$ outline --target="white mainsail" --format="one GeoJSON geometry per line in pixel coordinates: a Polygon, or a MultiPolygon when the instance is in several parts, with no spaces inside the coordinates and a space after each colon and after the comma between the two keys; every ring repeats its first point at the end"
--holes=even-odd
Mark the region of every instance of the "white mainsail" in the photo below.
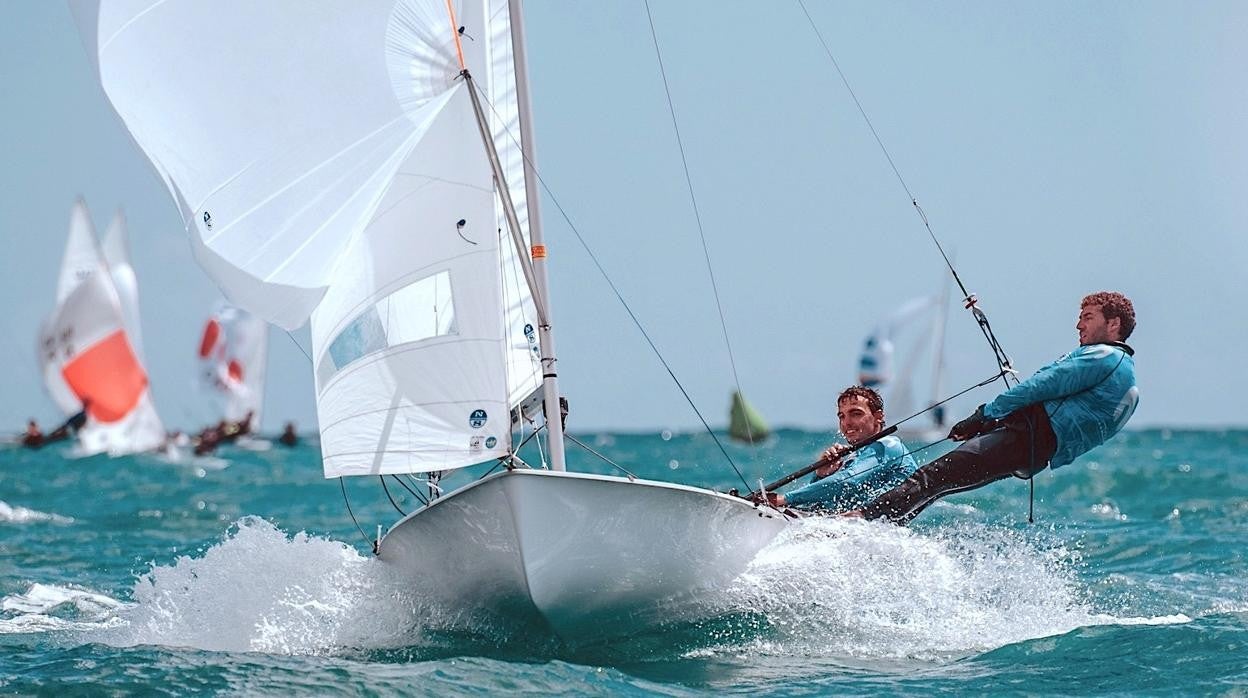
{"type": "Polygon", "coordinates": [[[58,281],[57,306],[41,327],[39,357],[47,391],[67,417],[87,407],[87,423],[78,433],[81,452],[88,454],[106,452],[115,456],[158,448],[164,440],[164,430],[151,401],[147,375],[128,335],[122,302],[92,226],[85,204],[80,199],[73,208],[69,236],[58,281]]]}
{"type": "MultiPolygon", "coordinates": [[[[475,121],[444,0],[416,0],[358,5],[231,1],[208,4],[185,2],[75,2],[74,9],[109,99],[179,201],[197,258],[232,301],[287,329],[311,318],[318,412],[326,477],[445,470],[508,454],[510,447],[510,410],[540,385],[533,304],[522,278],[475,121]]],[[[524,201],[517,109],[505,2],[455,2],[458,24],[472,28],[461,47],[468,66],[487,66],[476,86],[486,92],[491,130],[516,202],[524,201]]]]}
{"type": "Polygon", "coordinates": [[[250,415],[250,431],[258,431],[263,404],[268,337],[268,324],[261,319],[239,308],[223,303],[214,309],[205,326],[198,349],[201,384],[218,402],[223,420],[239,423],[250,415]]]}

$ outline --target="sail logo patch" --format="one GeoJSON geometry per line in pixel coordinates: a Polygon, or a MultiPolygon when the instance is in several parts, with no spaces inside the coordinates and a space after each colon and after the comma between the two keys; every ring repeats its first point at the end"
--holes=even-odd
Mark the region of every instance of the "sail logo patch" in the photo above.
{"type": "Polygon", "coordinates": [[[486,411],[482,409],[476,409],[470,414],[469,421],[470,427],[474,429],[480,429],[484,427],[488,420],[488,417],[486,411]]]}
{"type": "Polygon", "coordinates": [[[488,436],[484,442],[487,449],[493,449],[497,444],[497,438],[493,436],[488,436]]]}
{"type": "Polygon", "coordinates": [[[470,437],[469,446],[470,451],[476,452],[477,451],[482,451],[483,437],[476,435],[470,437]]]}

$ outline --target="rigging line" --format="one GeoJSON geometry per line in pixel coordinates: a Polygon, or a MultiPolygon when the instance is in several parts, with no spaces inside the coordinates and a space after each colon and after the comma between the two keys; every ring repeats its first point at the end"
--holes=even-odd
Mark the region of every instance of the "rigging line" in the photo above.
{"type": "Polygon", "coordinates": [[[1000,371],[988,378],[925,408],[901,420],[889,424],[889,426],[899,426],[925,413],[975,389],[985,386],[1001,378],[1005,371],[1000,371]]]}
{"type": "MultiPolygon", "coordinates": [[[[563,219],[591,260],[648,344],[701,422],[706,431],[711,437],[729,464],[749,491],[750,485],[729,454],[726,449],[669,365],[601,263],[577,228],[551,188],[540,174],[536,165],[520,150],[525,162],[529,165],[542,188],[550,198],[563,219]]],[[[493,104],[482,91],[483,100],[497,116],[501,117],[495,109],[493,104]]],[[[509,130],[503,129],[510,139],[515,140],[509,130]]]]}
{"type": "Polygon", "coordinates": [[[398,505],[393,498],[386,484],[384,477],[379,475],[379,480],[380,480],[387,497],[392,505],[401,516],[406,516],[406,514],[398,505]]]}
{"type": "MultiPolygon", "coordinates": [[[[744,397],[739,378],[734,354],[729,337],[724,313],[715,275],[709,254],[709,250],[691,176],[686,153],[677,118],[668,80],[652,15],[649,0],[645,0],[645,7],[668,106],[679,151],[686,183],[699,235],[720,321],[724,339],[737,392],[744,397]]],[[[752,427],[749,420],[744,420],[749,440],[753,442],[752,427]]]]}
{"type": "Polygon", "coordinates": [[[375,556],[378,552],[378,546],[376,541],[370,540],[361,527],[352,510],[346,490],[344,478],[340,476],[337,478],[340,482],[340,486],[346,507],[351,518],[357,529],[365,541],[367,546],[372,549],[375,556]]]}
{"type": "Polygon", "coordinates": [[[969,293],[963,284],[947,255],[931,229],[928,218],[901,174],[892,157],[857,96],[833,55],[828,44],[809,13],[803,0],[796,0],[798,4],[815,34],[846,88],[890,166],[895,176],[904,190],[948,267],[963,293],[964,297],[969,297],[969,293]]]}
{"type": "Polygon", "coordinates": [[[418,501],[423,505],[427,505],[428,503],[426,499],[411,488],[400,478],[393,474],[391,474],[391,478],[397,482],[406,490],[418,501]]]}
{"type": "Polygon", "coordinates": [[[570,435],[566,435],[568,439],[604,461],[628,475],[632,479],[638,479],[636,475],[613,461],[578,439],[570,435]]]}
{"type": "MultiPolygon", "coordinates": [[[[798,4],[868,127],[896,177],[906,194],[933,242],[937,248],[963,295],[966,307],[974,312],[977,321],[997,356],[997,360],[1002,369],[1012,367],[1008,358],[993,334],[985,314],[976,307],[976,299],[966,288],[946,252],[931,227],[929,219],[901,174],[895,162],[844,73],[832,53],[828,44],[807,9],[803,0],[796,0],[798,4]]],[[[1002,375],[1003,381],[1009,386],[1009,379],[1002,375]]]]}
{"type": "Polygon", "coordinates": [[[292,333],[288,330],[283,329],[284,332],[301,352],[309,362],[309,364],[314,364],[309,354],[295,338],[294,338],[292,333]]]}

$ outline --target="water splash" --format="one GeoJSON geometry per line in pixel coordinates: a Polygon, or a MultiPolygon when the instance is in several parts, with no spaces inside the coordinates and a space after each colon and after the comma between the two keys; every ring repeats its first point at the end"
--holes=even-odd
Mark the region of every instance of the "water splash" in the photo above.
{"type": "Polygon", "coordinates": [[[253,651],[280,654],[323,654],[345,647],[373,647],[405,641],[404,634],[413,626],[408,611],[394,601],[395,584],[379,584],[385,570],[344,543],[302,533],[287,535],[269,522],[256,517],[246,517],[238,521],[223,541],[208,548],[199,557],[181,556],[170,566],[156,566],[138,579],[133,591],[134,604],[118,615],[125,623],[87,639],[119,646],[148,644],[218,651],[253,651]]]}
{"type": "Polygon", "coordinates": [[[886,524],[834,519],[808,519],[796,523],[758,557],[744,575],[717,601],[721,613],[754,613],[763,615],[770,631],[689,652],[688,657],[747,651],[783,655],[940,660],[963,656],[1030,639],[1061,634],[1082,626],[1145,621],[1099,613],[1086,602],[1075,573],[1076,552],[1033,535],[970,523],[928,534],[886,524]]]}
{"type": "MultiPolygon", "coordinates": [[[[1091,625],[1187,621],[1186,616],[1156,619],[1120,618],[1093,610],[1081,589],[1074,570],[1077,554],[1038,535],[969,524],[928,534],[889,525],[837,519],[807,519],[790,526],[728,590],[698,598],[699,612],[711,620],[682,624],[661,634],[660,655],[709,658],[751,654],[840,658],[945,660],[1091,625]]],[[[431,608],[392,569],[340,542],[303,533],[287,534],[263,519],[245,516],[218,542],[194,556],[181,556],[169,565],[156,565],[136,581],[130,604],[96,598],[99,608],[70,623],[52,623],[47,629],[74,628],[77,640],[124,647],[144,645],[291,655],[319,655],[396,650],[412,657],[502,651],[511,656],[522,643],[527,657],[563,655],[559,643],[456,609],[431,608]]],[[[28,606],[6,599],[6,607],[21,610],[28,629],[39,629],[33,618],[68,600],[80,608],[91,595],[81,591],[75,599],[27,594],[28,606]]],[[[643,635],[593,650],[605,660],[653,658],[654,640],[643,635]]]]}

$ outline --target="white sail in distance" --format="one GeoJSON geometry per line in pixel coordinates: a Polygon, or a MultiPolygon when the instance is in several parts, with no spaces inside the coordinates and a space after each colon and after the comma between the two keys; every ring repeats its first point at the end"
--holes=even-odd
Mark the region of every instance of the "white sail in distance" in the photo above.
{"type": "Polygon", "coordinates": [[[326,477],[452,469],[508,454],[510,447],[510,409],[540,384],[533,305],[521,276],[459,64],[455,29],[463,27],[462,55],[482,96],[514,202],[524,201],[523,166],[515,140],[519,139],[505,2],[455,2],[456,25],[452,25],[445,0],[406,0],[359,5],[229,1],[210,4],[173,0],[162,2],[74,2],[75,14],[109,100],[166,182],[182,211],[196,257],[232,302],[288,329],[311,317],[317,401],[326,477]]]}
{"type": "Polygon", "coordinates": [[[129,235],[125,217],[120,208],[114,216],[101,241],[102,251],[121,302],[127,335],[140,361],[144,361],[144,356],[140,317],[137,279],[131,260],[129,235]]]}
{"type": "Polygon", "coordinates": [[[206,321],[197,352],[200,365],[200,383],[218,403],[222,419],[231,422],[239,422],[249,417],[251,432],[258,431],[263,404],[268,338],[268,323],[244,310],[225,304],[220,304],[206,321]]]}
{"type": "Polygon", "coordinates": [[[73,208],[68,240],[58,280],[56,307],[44,322],[40,332],[39,355],[45,386],[66,417],[86,408],[87,423],[78,433],[80,451],[87,454],[106,452],[115,456],[155,449],[164,442],[165,433],[150,396],[147,374],[129,338],[121,299],[97,239],[85,205],[80,199],[73,208]]]}
{"type": "MultiPolygon", "coordinates": [[[[944,323],[940,294],[912,299],[905,303],[888,316],[866,337],[858,365],[858,383],[878,391],[885,400],[886,413],[895,419],[907,416],[914,412],[913,376],[923,352],[933,338],[944,339],[938,331],[944,323]],[[897,337],[904,329],[918,326],[911,349],[903,353],[900,370],[895,368],[897,337]]],[[[932,366],[933,371],[939,370],[939,366],[932,366]]]]}

